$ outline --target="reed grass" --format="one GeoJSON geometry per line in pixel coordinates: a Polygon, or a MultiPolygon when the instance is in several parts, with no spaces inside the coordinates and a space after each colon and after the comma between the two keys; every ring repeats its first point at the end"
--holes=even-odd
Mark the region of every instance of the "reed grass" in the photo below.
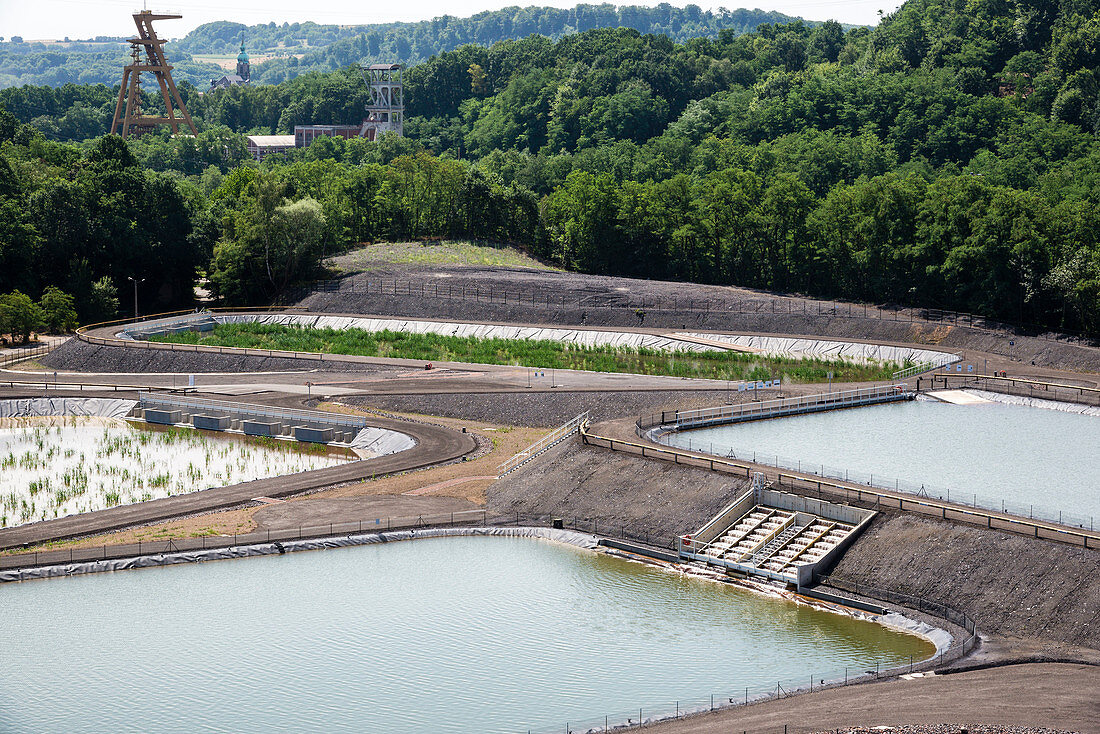
{"type": "Polygon", "coordinates": [[[790,382],[810,383],[827,381],[831,371],[835,382],[859,382],[891,379],[892,373],[904,366],[894,362],[858,363],[850,360],[776,356],[732,351],[699,352],[658,350],[646,348],[578,345],[547,340],[491,339],[387,331],[346,330],[248,323],[218,325],[210,332],[189,332],[153,337],[158,342],[411,359],[432,362],[459,362],[521,366],[543,369],[566,369],[726,380],[768,380],[778,377],[790,382]]]}

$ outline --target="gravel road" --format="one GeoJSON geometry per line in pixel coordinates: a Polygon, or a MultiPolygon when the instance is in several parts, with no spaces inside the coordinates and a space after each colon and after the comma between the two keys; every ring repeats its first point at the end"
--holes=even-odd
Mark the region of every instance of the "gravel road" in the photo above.
{"type": "Polygon", "coordinates": [[[1100,667],[1075,664],[1035,663],[1000,667],[911,680],[894,680],[832,689],[659,724],[645,729],[656,734],[730,734],[735,731],[756,734],[800,734],[831,731],[918,732],[960,734],[965,727],[969,733],[1066,731],[1093,734],[1100,732],[1100,667]]]}

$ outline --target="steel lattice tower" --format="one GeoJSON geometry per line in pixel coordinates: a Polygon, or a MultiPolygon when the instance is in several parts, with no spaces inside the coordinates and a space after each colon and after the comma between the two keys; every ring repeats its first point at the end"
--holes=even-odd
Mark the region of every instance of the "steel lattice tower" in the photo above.
{"type": "Polygon", "coordinates": [[[157,14],[145,10],[132,15],[138,31],[137,37],[130,39],[132,63],[125,67],[119,95],[111,128],[111,134],[120,133],[124,139],[132,133],[137,135],[164,124],[170,125],[173,133],[178,133],[180,122],[184,122],[194,136],[198,133],[175,85],[171,75],[172,66],[167,62],[162,45],[167,42],[158,38],[152,24],[154,20],[180,19],[181,15],[157,14]],[[141,114],[140,74],[147,71],[155,74],[165,105],[166,117],[146,116],[141,114]],[[140,58],[144,48],[145,59],[140,58]],[[181,117],[176,116],[177,109],[181,117]]]}
{"type": "Polygon", "coordinates": [[[364,121],[360,135],[373,141],[386,132],[392,132],[403,137],[403,119],[404,113],[402,71],[402,64],[373,64],[367,67],[359,66],[370,95],[366,109],[367,117],[364,121]]]}

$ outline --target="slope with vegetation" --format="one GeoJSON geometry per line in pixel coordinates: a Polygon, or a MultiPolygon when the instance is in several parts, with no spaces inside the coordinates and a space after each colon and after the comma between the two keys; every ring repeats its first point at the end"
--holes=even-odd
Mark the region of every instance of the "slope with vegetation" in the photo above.
{"type": "MultiPolygon", "coordinates": [[[[1094,0],[1055,6],[1020,3],[912,0],[875,29],[846,29],[837,23],[765,25],[747,36],[730,31],[684,43],[623,28],[589,30],[553,41],[541,36],[444,52],[407,71],[407,138],[370,142],[327,138],[258,167],[246,160],[241,131],[286,131],[299,122],[352,122],[360,116],[365,91],[353,70],[306,75],[279,85],[238,88],[189,100],[201,128],[198,138],[143,137],[129,147],[146,168],[166,172],[205,228],[206,270],[216,294],[239,303],[269,299],[316,272],[319,259],[355,243],[443,236],[513,242],[558,265],[588,272],[734,284],[831,297],[954,309],[1052,328],[1100,333],[1100,152],[1096,139],[1100,90],[1100,5],[1094,0]]],[[[89,144],[59,145],[40,138],[22,106],[27,93],[5,90],[0,101],[16,113],[6,151],[26,192],[42,186],[47,172],[77,165],[89,144]]],[[[71,87],[73,99],[95,88],[71,87]]],[[[53,237],[48,227],[25,238],[53,237]]]]}
{"type": "MultiPolygon", "coordinates": [[[[628,27],[644,33],[664,34],[679,42],[698,37],[714,37],[723,28],[740,33],[752,31],[762,23],[786,23],[797,19],[774,11],[738,9],[703,10],[694,4],[679,8],[664,4],[654,7],[605,4],[566,8],[514,6],[461,18],[445,15],[427,21],[349,25],[273,22],[252,25],[223,21],[203,24],[167,47],[177,82],[188,82],[201,89],[224,72],[214,61],[234,61],[243,42],[253,56],[252,82],[273,85],[309,72],[329,72],[355,63],[394,62],[413,64],[470,43],[485,46],[538,34],[555,40],[567,34],[605,27],[628,27]]],[[[44,43],[0,40],[0,88],[25,84],[59,86],[69,83],[118,85],[121,66],[128,62],[129,47],[122,38],[44,43]]],[[[120,12],[118,22],[129,25],[128,19],[120,12]]]]}

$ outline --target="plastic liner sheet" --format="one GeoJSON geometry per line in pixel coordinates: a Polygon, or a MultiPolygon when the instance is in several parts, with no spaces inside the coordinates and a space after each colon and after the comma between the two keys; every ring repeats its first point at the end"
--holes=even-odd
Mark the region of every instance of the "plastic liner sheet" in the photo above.
{"type": "Polygon", "coordinates": [[[720,351],[717,347],[692,343],[655,335],[634,333],[558,328],[508,326],[451,322],[435,322],[400,319],[378,319],[296,314],[220,314],[216,318],[219,323],[253,323],[297,326],[310,328],[359,329],[374,332],[386,330],[405,333],[415,333],[487,339],[493,338],[555,341],[583,346],[641,347],[659,350],[673,350],[699,352],[720,351]]]}
{"type": "Polygon", "coordinates": [[[1025,406],[1093,416],[1100,416],[1100,407],[1068,402],[1049,400],[994,392],[975,389],[968,389],[964,391],[991,401],[1006,404],[1025,406]]]}
{"type": "Polygon", "coordinates": [[[76,416],[125,418],[136,405],[136,401],[104,398],[44,398],[0,400],[0,418],[27,417],[76,416]]]}
{"type": "Polygon", "coordinates": [[[595,536],[571,531],[533,527],[474,527],[470,528],[428,528],[312,539],[294,540],[223,548],[170,553],[4,571],[0,572],[0,583],[62,577],[101,572],[165,566],[190,563],[280,554],[289,552],[357,546],[438,537],[478,536],[517,537],[542,539],[594,550],[599,545],[595,536]]]}
{"type": "Polygon", "coordinates": [[[885,615],[873,615],[868,618],[882,625],[904,632],[922,637],[930,641],[936,648],[936,655],[944,653],[950,648],[953,640],[952,635],[945,630],[907,617],[899,613],[893,612],[885,615]]]}
{"type": "Polygon", "coordinates": [[[416,444],[416,440],[407,434],[376,427],[367,427],[360,431],[351,442],[350,446],[354,449],[371,453],[374,456],[382,456],[401,452],[413,448],[416,444]]]}
{"type": "Polygon", "coordinates": [[[892,361],[903,365],[907,360],[917,364],[930,362],[939,365],[956,361],[960,358],[955,354],[910,347],[798,338],[737,335],[723,335],[680,332],[685,336],[701,338],[759,350],[770,355],[813,356],[832,359],[846,359],[858,362],[877,361],[892,361]]]}

